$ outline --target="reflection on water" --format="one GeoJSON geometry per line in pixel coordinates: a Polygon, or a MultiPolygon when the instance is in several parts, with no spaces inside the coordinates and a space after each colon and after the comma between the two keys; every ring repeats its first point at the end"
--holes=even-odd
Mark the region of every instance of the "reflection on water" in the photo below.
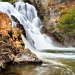
{"type": "Polygon", "coordinates": [[[8,68],[9,72],[4,73],[0,73],[0,75],[75,75],[74,72],[75,74],[75,61],[73,60],[58,60],[60,61],[67,66],[63,67],[65,66],[62,66],[58,65],[60,66],[49,64],[35,65],[12,65],[9,67],[8,68]]]}

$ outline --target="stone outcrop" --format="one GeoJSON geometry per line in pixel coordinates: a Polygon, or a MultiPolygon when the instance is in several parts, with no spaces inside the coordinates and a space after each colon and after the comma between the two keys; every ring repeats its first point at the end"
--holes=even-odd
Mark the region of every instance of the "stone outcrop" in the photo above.
{"type": "Polygon", "coordinates": [[[29,63],[42,64],[42,61],[39,59],[38,61],[38,57],[28,49],[24,49],[26,50],[22,51],[16,55],[15,59],[14,60],[14,64],[15,62],[19,64],[29,63]]]}
{"type": "Polygon", "coordinates": [[[4,69],[5,69],[6,64],[10,62],[20,64],[20,63],[24,63],[24,64],[28,62],[29,63],[40,63],[41,65],[42,61],[37,58],[37,56],[28,49],[25,49],[25,46],[22,40],[21,35],[23,31],[22,30],[23,26],[20,26],[19,22],[17,26],[18,27],[12,27],[12,20],[14,19],[10,19],[8,15],[6,13],[0,12],[0,71],[4,69]]]}
{"type": "Polygon", "coordinates": [[[31,2],[36,8],[38,12],[38,14],[41,19],[43,23],[44,27],[47,31],[48,32],[50,33],[54,28],[54,27],[56,24],[56,22],[59,17],[59,12],[57,8],[57,1],[53,0],[30,0],[31,2]]]}

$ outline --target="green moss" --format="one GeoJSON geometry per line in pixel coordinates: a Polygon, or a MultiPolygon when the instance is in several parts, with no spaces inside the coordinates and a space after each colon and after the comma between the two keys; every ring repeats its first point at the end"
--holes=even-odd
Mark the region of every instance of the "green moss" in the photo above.
{"type": "Polygon", "coordinates": [[[3,38],[3,41],[5,42],[9,41],[5,38],[3,38]]]}
{"type": "Polygon", "coordinates": [[[9,36],[6,36],[2,37],[2,40],[7,43],[9,38],[9,36]]]}

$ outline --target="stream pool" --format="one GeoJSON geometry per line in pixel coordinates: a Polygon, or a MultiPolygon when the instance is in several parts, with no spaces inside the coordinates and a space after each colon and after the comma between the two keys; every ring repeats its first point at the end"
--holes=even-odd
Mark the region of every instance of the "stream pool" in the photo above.
{"type": "Polygon", "coordinates": [[[65,66],[50,64],[52,63],[44,63],[41,65],[29,65],[31,64],[27,65],[10,65],[8,68],[8,72],[0,73],[0,75],[75,75],[75,60],[70,59],[72,60],[63,59],[59,60],[61,59],[47,59],[50,60],[54,60],[58,62],[60,62],[65,66]]]}

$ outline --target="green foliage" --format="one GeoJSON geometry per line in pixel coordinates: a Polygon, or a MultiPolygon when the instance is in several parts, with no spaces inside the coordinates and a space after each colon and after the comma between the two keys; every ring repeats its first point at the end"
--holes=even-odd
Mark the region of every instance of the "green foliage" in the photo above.
{"type": "Polygon", "coordinates": [[[15,2],[17,0],[0,0],[3,2],[15,2]]]}
{"type": "Polygon", "coordinates": [[[71,8],[65,11],[66,13],[61,16],[57,27],[61,30],[63,30],[63,32],[70,35],[70,34],[73,35],[75,34],[75,8],[71,8]]]}

